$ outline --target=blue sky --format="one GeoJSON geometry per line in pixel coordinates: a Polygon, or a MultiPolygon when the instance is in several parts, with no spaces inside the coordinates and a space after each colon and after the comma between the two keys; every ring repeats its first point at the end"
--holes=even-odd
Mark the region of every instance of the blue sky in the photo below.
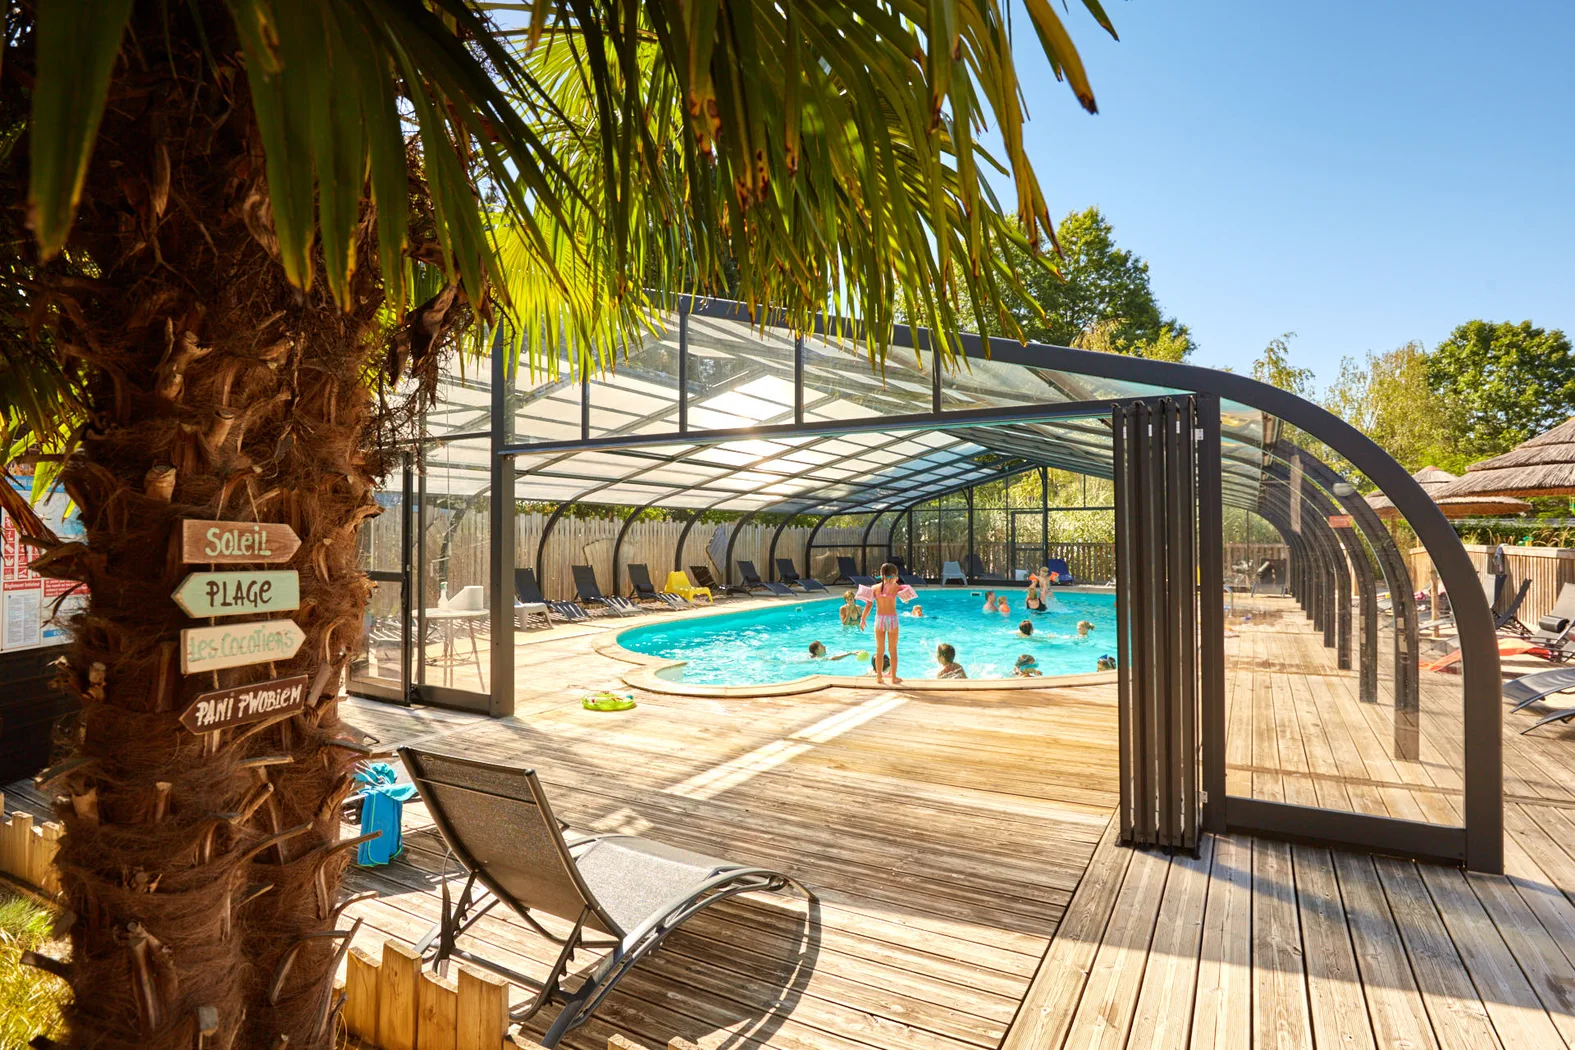
{"type": "Polygon", "coordinates": [[[1164,309],[1189,325],[1199,346],[1194,363],[1245,370],[1270,337],[1293,330],[1293,360],[1316,371],[1321,386],[1335,377],[1341,358],[1420,339],[1431,346],[1467,319],[1525,320],[1575,333],[1575,67],[1575,3],[1337,2],[1313,4],[1211,0],[1104,0],[1122,41],[1111,41],[1073,0],[1068,24],[1086,62],[1101,112],[1088,117],[1051,74],[1020,5],[1014,12],[1017,58],[1031,112],[1026,141],[1054,217],[1096,203],[1114,225],[1118,242],[1149,260],[1153,285],[1164,309]]]}

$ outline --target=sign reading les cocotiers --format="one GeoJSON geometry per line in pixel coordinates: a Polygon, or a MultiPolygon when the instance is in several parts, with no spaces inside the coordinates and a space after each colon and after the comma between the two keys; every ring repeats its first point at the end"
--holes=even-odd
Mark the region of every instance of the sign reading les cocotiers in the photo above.
{"type": "Polygon", "coordinates": [[[182,521],[183,560],[187,563],[231,564],[275,564],[289,561],[300,547],[300,539],[289,526],[278,523],[195,520],[182,521]]]}
{"type": "Polygon", "coordinates": [[[240,622],[185,629],[181,632],[181,669],[183,674],[188,674],[287,659],[294,656],[304,641],[304,633],[292,620],[282,619],[240,622]]]}
{"type": "Polygon", "coordinates": [[[189,731],[200,734],[260,720],[304,709],[310,676],[302,675],[255,683],[201,694],[181,713],[180,720],[189,731]]]}

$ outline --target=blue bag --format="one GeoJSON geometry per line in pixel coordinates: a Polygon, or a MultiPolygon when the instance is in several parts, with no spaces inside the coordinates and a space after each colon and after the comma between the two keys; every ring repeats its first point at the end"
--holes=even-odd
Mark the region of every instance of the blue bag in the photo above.
{"type": "Polygon", "coordinates": [[[414,784],[397,784],[397,772],[388,763],[373,763],[354,774],[355,780],[366,785],[358,796],[362,801],[360,829],[363,834],[379,831],[380,837],[359,844],[356,861],[360,866],[377,866],[387,864],[402,852],[402,803],[416,794],[414,784]]]}

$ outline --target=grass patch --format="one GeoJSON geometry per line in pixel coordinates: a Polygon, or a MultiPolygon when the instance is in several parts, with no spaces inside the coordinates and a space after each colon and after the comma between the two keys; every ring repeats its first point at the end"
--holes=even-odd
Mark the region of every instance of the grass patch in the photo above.
{"type": "Polygon", "coordinates": [[[53,917],[46,909],[25,897],[0,890],[0,1047],[23,1047],[37,1034],[58,1035],[61,1028],[59,1011],[69,992],[65,982],[53,976],[20,963],[21,954],[28,950],[57,954],[50,946],[53,917]]]}

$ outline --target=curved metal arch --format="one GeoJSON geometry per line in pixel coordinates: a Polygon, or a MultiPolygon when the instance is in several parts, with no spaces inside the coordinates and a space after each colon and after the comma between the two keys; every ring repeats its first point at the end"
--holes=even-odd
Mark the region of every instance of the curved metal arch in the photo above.
{"type": "Polygon", "coordinates": [[[620,567],[619,558],[622,546],[627,534],[635,520],[647,510],[656,505],[659,500],[653,500],[642,506],[632,509],[625,518],[616,537],[612,551],[612,563],[611,576],[612,592],[617,595],[622,593],[619,586],[620,567]]]}
{"type": "Polygon", "coordinates": [[[869,575],[867,549],[869,535],[878,520],[888,511],[883,510],[871,512],[871,518],[861,537],[860,552],[860,562],[862,575],[869,575]]]}
{"type": "Polygon", "coordinates": [[[776,573],[776,552],[779,539],[783,531],[796,515],[787,514],[777,527],[768,546],[768,552],[767,557],[768,569],[765,579],[775,579],[776,573]]]}
{"type": "Polygon", "coordinates": [[[535,561],[535,570],[538,586],[544,586],[544,552],[553,530],[561,517],[576,502],[571,500],[560,503],[555,509],[544,524],[541,536],[538,543],[535,561]]]}
{"type": "Polygon", "coordinates": [[[681,532],[674,549],[673,564],[674,571],[682,570],[682,557],[687,538],[694,525],[698,520],[702,513],[700,509],[693,509],[681,532]]]}
{"type": "Polygon", "coordinates": [[[810,575],[810,554],[815,539],[824,525],[831,517],[836,516],[836,512],[829,512],[821,517],[812,528],[806,540],[805,547],[805,570],[804,575],[810,575]]]}
{"type": "Polygon", "coordinates": [[[737,538],[743,527],[760,512],[756,510],[747,512],[735,522],[733,528],[729,533],[728,542],[725,549],[724,558],[727,564],[722,567],[724,586],[730,586],[732,582],[731,577],[733,561],[733,555],[737,538]]]}

